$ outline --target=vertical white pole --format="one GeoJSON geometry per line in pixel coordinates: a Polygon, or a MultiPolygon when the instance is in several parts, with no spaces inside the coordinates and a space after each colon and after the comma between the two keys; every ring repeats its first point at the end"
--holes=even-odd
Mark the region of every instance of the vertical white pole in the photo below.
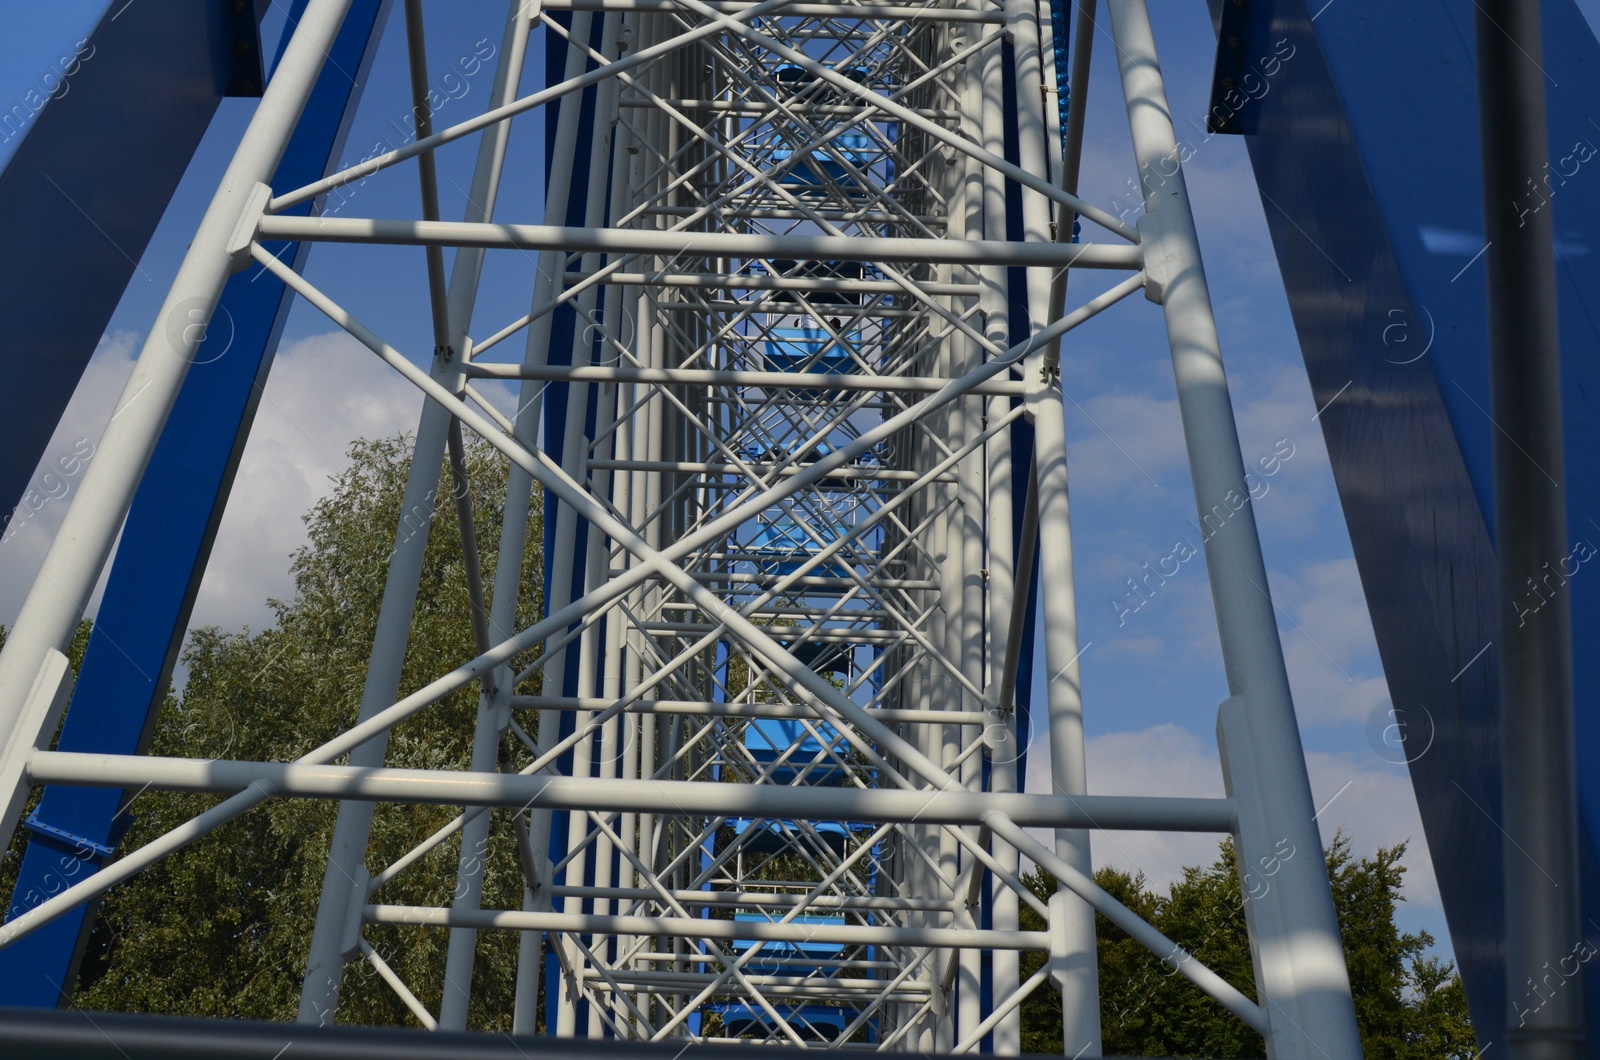
{"type": "Polygon", "coordinates": [[[1246,903],[1258,989],[1263,992],[1272,1029],[1267,1046],[1275,1060],[1315,1056],[1337,1060],[1361,1056],[1347,972],[1317,828],[1314,807],[1250,499],[1207,284],[1145,0],[1107,0],[1146,210],[1140,229],[1150,283],[1146,294],[1163,303],[1195,495],[1206,534],[1205,551],[1231,698],[1220,708],[1218,726],[1228,790],[1239,806],[1239,871],[1271,880],[1270,891],[1246,903]]]}
{"type": "MultiPolygon", "coordinates": [[[[534,1032],[538,999],[543,970],[543,934],[525,931],[520,937],[514,1027],[520,1034],[534,1032]]],[[[519,389],[516,435],[525,446],[537,446],[544,384],[528,380],[519,389]]],[[[532,480],[523,470],[513,466],[508,473],[506,526],[516,523],[524,535],[531,505],[532,480]]],[[[578,139],[579,106],[577,97],[564,97],[556,107],[555,153],[558,159],[571,159],[578,139]]],[[[551,167],[551,180],[544,199],[547,223],[564,224],[570,196],[571,168],[558,163],[551,167]]],[[[564,256],[553,252],[541,254],[532,303],[536,306],[549,303],[559,289],[564,256]]],[[[536,866],[545,867],[551,831],[550,811],[529,812],[529,842],[536,866]]],[[[543,364],[547,360],[552,316],[548,313],[530,325],[524,363],[543,364]]],[[[560,648],[542,672],[543,688],[561,689],[568,649],[560,648]]],[[[545,751],[555,744],[560,715],[545,711],[539,718],[538,746],[545,751]]],[[[547,588],[547,611],[557,610],[571,599],[564,580],[547,588]]],[[[548,908],[550,880],[541,878],[537,892],[525,894],[524,905],[536,909],[548,908]]],[[[563,77],[570,79],[583,71],[585,59],[577,49],[568,48],[563,77]]],[[[587,41],[591,14],[574,13],[572,32],[587,41]]],[[[525,14],[529,6],[525,0],[511,0],[525,14]]],[[[554,34],[546,34],[551,46],[557,46],[554,34]]],[[[554,1023],[556,1013],[546,1012],[547,1021],[554,1023]]],[[[501,556],[508,544],[503,537],[501,556]]]]}
{"type": "MultiPolygon", "coordinates": [[[[508,494],[501,531],[490,623],[492,638],[508,637],[514,632],[516,609],[525,572],[522,565],[531,513],[531,484],[524,472],[514,467],[508,470],[508,494]]],[[[473,928],[452,928],[449,934],[443,990],[438,1023],[441,1030],[466,1030],[471,997],[477,933],[473,928]]],[[[499,742],[509,723],[513,676],[511,667],[501,667],[490,694],[481,697],[470,764],[473,772],[493,772],[497,766],[499,742]]],[[[470,819],[462,830],[453,905],[459,909],[480,907],[492,815],[485,812],[470,819]]],[[[524,43],[531,21],[517,11],[508,30],[519,24],[524,43]]],[[[535,850],[536,858],[543,856],[543,847],[535,850]]]]}
{"type": "MultiPolygon", "coordinates": [[[[1041,356],[1028,365],[1029,401],[1035,412],[1035,486],[1039,496],[1040,586],[1052,792],[1076,795],[1087,793],[1073,564],[1070,536],[1064,421],[1059,375],[1041,356]]],[[[1062,988],[1064,1047],[1069,1054],[1100,1052],[1098,977],[1093,910],[1080,898],[1068,894],[1060,904],[1058,929],[1069,944],[1069,954],[1064,958],[1062,988]]],[[[1055,852],[1086,875],[1092,875],[1088,833],[1080,830],[1056,829],[1055,852]]]]}
{"type": "MultiPolygon", "coordinates": [[[[1042,353],[1029,357],[1026,372],[1035,430],[1035,489],[1038,493],[1041,612],[1052,789],[1057,794],[1083,795],[1087,790],[1077,627],[1063,404],[1059,361],[1042,353]]],[[[1060,900],[1055,927],[1070,951],[1058,968],[1062,1000],[1064,1048],[1068,1054],[1100,1052],[1098,973],[1093,911],[1082,899],[1072,896],[1060,900]]],[[[1038,7],[1029,0],[1006,0],[1006,15],[1015,54],[1020,164],[1031,173],[1048,174],[1046,127],[1038,95],[1043,76],[1038,30],[1038,7]]],[[[1049,323],[1052,278],[1046,270],[1034,269],[1028,273],[1030,328],[1036,332],[1049,323]]],[[[1050,242],[1050,206],[1041,195],[1022,190],[1024,239],[1050,242]]],[[[1093,875],[1087,832],[1057,829],[1055,841],[1056,853],[1086,875],[1093,875]]]]}
{"type": "MultiPolygon", "coordinates": [[[[1002,700],[1014,594],[1024,592],[1030,572],[1015,569],[1013,499],[1032,486],[1012,464],[1011,431],[997,433],[984,444],[986,494],[984,518],[988,575],[987,590],[987,700],[983,706],[995,719],[985,726],[982,736],[990,745],[990,790],[998,792],[1020,791],[1015,703],[1002,700]]],[[[1005,127],[1001,49],[991,48],[984,53],[983,144],[991,152],[1003,156],[1005,127]]],[[[1002,347],[1010,346],[1010,317],[1006,269],[988,266],[979,272],[985,337],[1002,347]]],[[[1003,175],[985,166],[983,196],[983,230],[975,237],[1001,241],[1007,238],[1006,190],[1003,175]]],[[[1020,954],[1009,949],[990,951],[992,998],[998,1006],[1020,986],[1020,954]]],[[[1016,930],[1019,919],[1019,897],[1013,889],[997,878],[991,880],[992,925],[998,930],[1016,930]]],[[[1017,1055],[1021,1050],[1021,1008],[1015,1006],[1000,1019],[991,1035],[995,1055],[1017,1055]]],[[[991,853],[1002,867],[1014,873],[1020,864],[1016,849],[995,836],[991,853]]],[[[994,420],[1012,411],[1010,398],[992,397],[987,402],[988,418],[994,420]]]]}
{"type": "MultiPolygon", "coordinates": [[[[359,715],[363,720],[394,701],[404,660],[420,576],[452,416],[441,406],[429,401],[421,415],[396,539],[379,614],[359,715]]],[[[364,898],[366,851],[374,808],[370,802],[341,803],[331,846],[302,989],[298,1018],[301,1023],[333,1023],[344,964],[355,955],[346,951],[350,910],[364,898]]],[[[483,255],[482,249],[461,250],[454,259],[449,294],[451,348],[438,351],[431,372],[454,392],[464,384],[461,353],[476,296],[483,255]]],[[[480,145],[466,219],[488,221],[497,193],[509,128],[503,123],[486,130],[480,145]]],[[[505,32],[492,103],[504,102],[516,95],[527,31],[516,27],[514,13],[505,32]]],[[[387,732],[351,752],[350,763],[382,767],[387,745],[387,732]]]]}

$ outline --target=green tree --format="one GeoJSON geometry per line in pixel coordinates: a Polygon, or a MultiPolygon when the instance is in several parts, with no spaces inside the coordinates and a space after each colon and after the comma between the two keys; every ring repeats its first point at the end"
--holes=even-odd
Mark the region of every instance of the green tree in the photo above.
{"type": "MultiPolygon", "coordinates": [[[[286,761],[300,756],[354,722],[397,525],[417,532],[432,524],[399,693],[405,695],[475,654],[455,506],[448,479],[440,482],[431,511],[402,513],[410,440],[359,441],[330,495],[307,514],[308,543],[293,559],[294,596],[272,604],[275,622],[260,633],[197,629],[185,653],[189,681],[160,712],[150,751],[159,755],[286,761]]],[[[294,1018],[336,808],[321,800],[273,800],[112,891],[101,907],[78,984],[77,1000],[84,1008],[283,1020],[294,1018]]],[[[1428,956],[1429,934],[1400,933],[1393,921],[1403,879],[1404,843],[1358,860],[1341,834],[1326,852],[1366,1056],[1400,1060],[1471,1059],[1476,1054],[1461,981],[1450,964],[1428,956]]],[[[1105,1052],[1112,1055],[1263,1057],[1262,1040],[1103,917],[1096,920],[1105,1052]]],[[[1254,994],[1243,905],[1232,843],[1225,840],[1212,866],[1190,868],[1162,895],[1141,876],[1101,868],[1096,882],[1246,994],[1254,994]]],[[[387,761],[397,767],[460,769],[468,763],[478,690],[469,686],[393,729],[387,761]]],[[[431,1009],[439,1005],[446,938],[441,928],[370,926],[364,935],[431,1009]]],[[[511,932],[481,934],[470,1026],[508,1030],[517,943],[511,932]]],[[[470,493],[486,584],[492,583],[506,484],[506,461],[482,442],[469,445],[470,493]]],[[[449,807],[383,805],[375,816],[367,868],[378,871],[455,815],[449,807]]],[[[460,849],[453,839],[437,847],[375,896],[388,904],[446,905],[460,849]]],[[[145,791],[132,799],[126,850],[140,846],[218,802],[216,797],[145,791]]],[[[348,970],[337,1019],[349,1023],[408,1025],[411,1015],[364,962],[348,970]]],[[[498,812],[484,863],[486,906],[509,908],[519,905],[522,879],[510,830],[498,812]]],[[[1059,994],[1043,987],[1023,1005],[1023,1046],[1028,1052],[1055,1053],[1062,1047],[1059,994]]],[[[542,611],[542,525],[536,496],[516,617],[520,628],[542,611]]],[[[11,894],[22,836],[0,858],[0,893],[11,894]]],[[[1037,868],[1026,881],[1044,899],[1056,890],[1055,880],[1037,868]]],[[[90,631],[83,623],[69,655],[78,668],[90,631]]],[[[780,859],[765,870],[799,879],[806,873],[780,859]]],[[[738,657],[727,677],[736,690],[749,678],[738,657]]],[[[1044,953],[1022,954],[1024,979],[1040,967],[1044,953]]],[[[1041,931],[1043,920],[1024,906],[1022,927],[1041,931]]],[[[762,700],[781,694],[775,687],[755,693],[762,700]]]]}
{"type": "MultiPolygon", "coordinates": [[[[354,724],[397,525],[419,533],[431,525],[399,695],[406,695],[476,654],[451,482],[442,477],[430,511],[401,514],[412,441],[403,437],[353,444],[348,467],[306,518],[309,542],[293,558],[294,596],[272,604],[276,621],[264,631],[195,630],[185,651],[188,683],[161,711],[149,751],[156,755],[288,761],[354,724]]],[[[102,904],[80,975],[76,1000],[84,1008],[283,1020],[294,1018],[336,807],[331,801],[274,799],[115,889],[102,904]]],[[[478,687],[469,685],[393,729],[386,760],[397,767],[461,769],[469,763],[478,687]]],[[[367,928],[364,935],[431,1009],[439,1004],[446,937],[443,929],[386,924],[367,928]]],[[[469,489],[486,584],[492,584],[506,488],[507,462],[483,442],[468,445],[469,489]]],[[[508,1030],[517,941],[512,933],[481,934],[471,1026],[508,1030]]],[[[452,807],[379,805],[374,821],[367,868],[377,872],[459,812],[452,807]]],[[[460,844],[452,838],[375,894],[375,902],[448,905],[460,844]]],[[[407,1010],[364,961],[348,969],[337,1018],[342,1023],[415,1024],[407,1010]]],[[[214,796],[152,792],[139,793],[128,806],[134,821],[122,846],[133,850],[220,801],[214,796]]],[[[498,812],[483,859],[487,906],[519,907],[522,881],[513,838],[498,812]]],[[[535,496],[516,622],[530,625],[542,611],[542,524],[535,496]]]]}
{"type": "MultiPolygon", "coordinates": [[[[1364,1056],[1389,1060],[1470,1060],[1477,1054],[1460,977],[1449,963],[1426,955],[1434,940],[1427,932],[1400,933],[1393,918],[1402,896],[1404,843],[1380,849],[1374,857],[1355,859],[1347,837],[1339,833],[1325,854],[1349,970],[1364,1056]]],[[[1164,962],[1105,919],[1096,916],[1104,1052],[1109,1055],[1239,1057],[1265,1057],[1264,1041],[1164,962]]],[[[1098,884],[1247,996],[1254,996],[1254,975],[1249,955],[1245,911],[1232,842],[1226,839],[1211,867],[1187,867],[1164,895],[1153,892],[1144,877],[1105,867],[1095,874],[1098,884]]],[[[1053,987],[1036,991],[1023,1005],[1023,1048],[1031,1053],[1061,1050],[1060,994],[1053,987]]],[[[1029,888],[1045,900],[1056,891],[1056,879],[1037,867],[1025,878],[1029,888]]],[[[1044,964],[1044,954],[1023,954],[1024,979],[1044,964]]],[[[1044,921],[1030,908],[1024,906],[1022,927],[1042,931],[1044,921]]]]}

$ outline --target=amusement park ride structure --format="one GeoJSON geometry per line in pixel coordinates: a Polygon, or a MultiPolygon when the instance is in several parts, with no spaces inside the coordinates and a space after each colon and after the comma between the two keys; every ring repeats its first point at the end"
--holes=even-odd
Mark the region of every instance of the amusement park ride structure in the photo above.
{"type": "Polygon", "coordinates": [[[1145,0],[1072,7],[1026,0],[919,3],[696,0],[511,0],[488,109],[447,129],[431,122],[422,0],[402,0],[418,138],[347,169],[330,165],[339,133],[301,143],[321,107],[329,55],[368,48],[386,3],[308,0],[195,237],[90,468],[0,657],[0,838],[12,838],[32,788],[87,791],[81,826],[46,834],[43,811],[28,819],[35,844],[91,836],[82,879],[10,917],[0,943],[22,953],[32,936],[69,954],[97,895],[272,798],[328,798],[340,802],[300,1001],[301,1023],[330,1023],[351,962],[369,963],[428,1029],[466,1030],[480,933],[517,932],[516,1033],[658,1041],[725,1037],[901,1051],[1018,1053],[1021,1002],[1049,981],[1060,990],[1066,1055],[1101,1054],[1094,917],[1104,915],[1263,1037],[1273,1058],[1356,1058],[1361,1048],[1327,876],[1317,825],[1182,165],[1145,0]],[[470,504],[458,508],[477,654],[403,698],[398,692],[430,526],[398,526],[359,715],[346,732],[293,763],[165,759],[53,740],[75,685],[64,653],[127,518],[122,550],[140,542],[138,491],[160,488],[165,440],[216,310],[271,287],[312,305],[426,395],[402,511],[430,511],[442,475],[466,476],[465,432],[477,434],[511,464],[493,578],[484,577],[470,504]],[[1087,795],[1075,606],[1060,343],[1075,326],[1135,295],[1164,317],[1198,515],[1207,526],[1205,558],[1230,693],[1217,718],[1225,798],[1087,795]],[[1246,997],[1092,882],[1089,829],[1231,833],[1237,847],[1258,996],[1246,997]],[[313,286],[296,267],[316,242],[425,247],[432,354],[391,346],[383,319],[356,320],[331,282],[313,286]],[[1145,212],[1132,225],[1079,194],[1088,64],[1095,44],[1114,48],[1145,212]],[[385,768],[388,732],[457,689],[479,690],[471,769],[459,772],[385,768]],[[227,795],[209,811],[140,849],[116,851],[104,796],[146,787],[227,795]],[[366,936],[368,926],[399,923],[449,932],[441,1005],[430,1011],[366,936]],[[487,335],[468,331],[488,250],[537,254],[530,312],[487,335]],[[396,862],[373,864],[367,847],[376,802],[459,805],[456,819],[396,862]],[[417,171],[419,216],[378,220],[323,209],[343,186],[394,166],[417,171]],[[460,852],[452,902],[440,908],[387,904],[382,888],[440,845],[460,852]],[[504,819],[525,875],[521,908],[482,909],[481,848],[504,819]],[[1021,791],[1031,664],[1043,669],[1051,792],[1021,791]],[[474,137],[479,149],[465,218],[441,218],[434,151],[474,137]],[[504,173],[511,124],[544,114],[546,173],[504,173]],[[544,218],[496,219],[500,192],[514,179],[544,182],[544,218]],[[544,504],[546,570],[519,569],[536,494],[544,504]],[[530,627],[513,625],[522,584],[544,578],[546,613],[530,627]],[[478,389],[481,379],[518,382],[517,412],[507,417],[478,389]],[[1027,861],[1050,870],[1062,890],[1044,903],[1019,879],[1027,861]],[[524,84],[531,33],[548,39],[543,84],[524,84]],[[1024,982],[1022,950],[1047,951],[1047,963],[1024,982]],[[1021,930],[1023,903],[1048,927],[1021,930]]]}

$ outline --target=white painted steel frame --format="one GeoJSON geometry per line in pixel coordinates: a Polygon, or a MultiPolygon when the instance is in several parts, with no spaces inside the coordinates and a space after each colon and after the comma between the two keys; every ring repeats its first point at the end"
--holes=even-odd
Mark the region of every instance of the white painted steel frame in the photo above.
{"type": "Polygon", "coordinates": [[[1319,839],[1249,504],[1205,546],[1232,696],[1219,713],[1228,799],[1113,798],[1086,795],[1059,345],[1062,334],[1141,288],[1164,309],[1199,508],[1247,489],[1182,173],[1153,172],[1177,150],[1143,0],[1107,0],[1147,209],[1136,230],[1077,196],[1093,7],[1079,8],[1065,158],[1033,89],[1055,91],[1056,71],[1034,0],[959,5],[593,0],[511,4],[487,113],[436,133],[429,122],[422,2],[404,3],[417,141],[303,189],[265,188],[345,5],[313,0],[163,306],[163,321],[208,317],[229,271],[254,263],[277,276],[426,394],[403,510],[428,507],[444,466],[464,480],[463,429],[474,430],[511,462],[499,557],[522,556],[535,484],[553,501],[555,562],[581,575],[549,586],[546,618],[515,631],[514,606],[525,571],[508,561],[484,584],[470,507],[458,505],[477,657],[397,701],[427,530],[399,527],[356,726],[294,763],[205,762],[45,751],[71,681],[62,659],[201,332],[155,327],[84,487],[0,658],[0,838],[9,838],[30,785],[68,783],[228,793],[223,803],[0,928],[5,944],[273,796],[341,800],[301,1001],[301,1021],[330,1021],[346,964],[366,960],[425,1028],[465,1028],[478,931],[515,930],[520,938],[514,1029],[533,1032],[547,947],[559,969],[545,1026],[561,1035],[704,1036],[748,1012],[757,1037],[814,1045],[829,1011],[880,1049],[1019,1051],[1019,1004],[1048,978],[1061,990],[1066,1051],[1100,1052],[1093,915],[1106,915],[1265,1037],[1274,1058],[1360,1054],[1322,859],[1283,860],[1270,895],[1247,906],[1260,999],[1245,997],[1092,883],[1086,828],[1232,831],[1245,869],[1284,843],[1315,851],[1319,839]],[[267,238],[424,245],[435,349],[426,371],[260,247],[267,238]],[[1035,552],[1040,557],[1052,794],[1018,794],[1015,672],[1035,552]],[[559,160],[587,147],[588,186],[553,165],[542,226],[493,222],[511,118],[545,106],[559,160]],[[481,687],[470,768],[462,773],[383,768],[390,728],[473,681],[481,687]],[[414,157],[419,165],[418,219],[283,217],[275,212],[414,157]],[[538,254],[530,314],[475,344],[467,329],[488,249],[538,254]],[[437,1016],[361,933],[365,923],[412,923],[450,931],[437,1016]],[[459,804],[463,813],[376,875],[366,864],[375,801],[459,804]],[[508,808],[525,881],[522,910],[479,910],[490,807],[508,808]],[[382,905],[373,894],[442,843],[460,846],[450,909],[382,905]],[[433,150],[482,132],[466,219],[440,219],[433,150]],[[518,95],[530,32],[566,57],[561,83],[518,95]],[[1067,268],[1131,270],[1131,276],[1067,312],[1067,268]],[[518,413],[509,420],[468,384],[483,377],[521,380],[518,413]],[[1026,269],[1029,336],[1015,344],[1007,268],[1026,269]],[[1046,904],[1020,883],[1021,855],[1054,872],[1064,889],[1046,904]],[[541,429],[546,385],[566,385],[564,438],[541,429]],[[1072,210],[1133,245],[1072,242],[1072,210]],[[1011,425],[1034,422],[1033,465],[1012,466],[1011,425]],[[1006,75],[1016,78],[1017,161],[1005,159],[1006,75]],[[1021,243],[1006,239],[1007,182],[1022,185],[1021,243]],[[477,359],[526,330],[520,365],[477,359]],[[1049,950],[1041,972],[1020,983],[1018,950],[1049,950]],[[576,316],[570,348],[552,351],[557,310],[576,316]],[[1046,933],[1018,931],[1021,904],[1045,918],[1046,933]],[[499,765],[507,739],[522,749],[513,774],[499,765]],[[596,115],[585,134],[577,103],[587,90],[596,115]],[[1025,829],[1052,828],[1054,849],[1025,829]]]}

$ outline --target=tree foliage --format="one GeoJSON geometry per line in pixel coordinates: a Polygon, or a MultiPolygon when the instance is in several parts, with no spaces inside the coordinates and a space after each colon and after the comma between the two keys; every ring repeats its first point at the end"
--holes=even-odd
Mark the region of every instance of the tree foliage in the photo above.
{"type": "MultiPolygon", "coordinates": [[[[294,596],[271,604],[276,619],[262,632],[197,629],[184,654],[189,679],[158,716],[151,754],[272,761],[294,760],[354,723],[396,535],[430,531],[398,695],[404,696],[476,654],[455,507],[448,480],[440,480],[430,511],[401,512],[412,443],[403,438],[358,442],[329,496],[305,516],[309,542],[293,558],[294,596]]],[[[84,1008],[283,1020],[294,1018],[336,810],[330,801],[276,799],[114,889],[102,904],[79,979],[76,1002],[84,1008]]],[[[1404,843],[1358,860],[1341,834],[1326,852],[1366,1056],[1398,1060],[1476,1056],[1461,980],[1449,964],[1428,956],[1431,936],[1399,932],[1393,921],[1403,879],[1404,843]]],[[[1108,921],[1096,917],[1102,1024],[1107,1055],[1264,1057],[1263,1040],[1108,921]]],[[[1162,895],[1140,875],[1104,867],[1097,883],[1247,995],[1254,995],[1244,907],[1231,841],[1211,866],[1190,868],[1162,895]]],[[[386,761],[397,767],[460,769],[468,765],[479,697],[475,686],[461,689],[392,730],[386,761]]],[[[439,1007],[446,941],[443,929],[385,924],[363,934],[432,1011],[439,1007]]],[[[480,934],[469,1026],[509,1030],[516,957],[513,932],[480,934]]],[[[493,584],[508,465],[485,444],[469,444],[470,496],[486,586],[493,584]]],[[[380,805],[374,819],[367,868],[377,872],[455,816],[450,807],[380,805]]],[[[373,900],[391,904],[445,905],[456,877],[459,843],[452,837],[383,888],[373,900]]],[[[415,1019],[366,962],[347,970],[337,1021],[407,1026],[415,1019]]],[[[133,822],[122,849],[135,849],[220,801],[212,796],[143,792],[129,806],[133,822]]],[[[485,907],[518,907],[522,881],[511,833],[498,813],[488,848],[474,853],[483,866],[485,907]]],[[[1044,986],[1023,1007],[1023,1047],[1028,1052],[1057,1053],[1062,1045],[1059,993],[1044,986]]],[[[516,622],[521,629],[542,612],[543,530],[535,495],[516,622]]],[[[0,890],[10,895],[24,836],[0,858],[0,890]]],[[[1055,880],[1037,868],[1025,880],[1044,899],[1056,891],[1055,880]]],[[[726,678],[733,691],[749,679],[744,657],[734,655],[726,678]]],[[[765,870],[799,880],[803,869],[780,858],[765,870]]],[[[85,622],[69,654],[79,669],[90,626],[85,622]]],[[[1044,963],[1044,953],[1022,954],[1024,980],[1044,963]]],[[[1024,905],[1022,928],[1042,931],[1041,918],[1024,905]]]]}
{"type": "MultiPolygon", "coordinates": [[[[1472,1060],[1477,1054],[1461,979],[1449,963],[1427,955],[1434,941],[1429,932],[1401,933],[1393,921],[1403,884],[1405,843],[1381,849],[1373,857],[1356,859],[1347,837],[1339,833],[1325,854],[1350,976],[1364,1056],[1384,1060],[1472,1060]]],[[[1264,1041],[1161,959],[1099,915],[1096,919],[1103,1047],[1106,1055],[1236,1057],[1265,1057],[1264,1041]]],[[[1098,884],[1243,993],[1254,997],[1254,973],[1249,954],[1245,909],[1232,840],[1225,840],[1211,867],[1188,867],[1163,895],[1149,887],[1143,875],[1104,867],[1094,875],[1098,884]]],[[[1023,1007],[1023,1047],[1026,1052],[1059,1052],[1062,1040],[1059,992],[1053,987],[1036,990],[1023,1007]]],[[[1056,879],[1037,867],[1025,878],[1029,888],[1046,900],[1056,889],[1056,879]]],[[[1023,979],[1043,965],[1044,954],[1023,954],[1023,979]]],[[[1031,908],[1024,906],[1022,927],[1042,931],[1044,923],[1031,908]]]]}
{"type": "MultiPolygon", "coordinates": [[[[292,761],[355,723],[366,669],[396,534],[429,532],[411,634],[398,694],[403,697],[475,655],[454,494],[443,477],[427,511],[401,514],[411,442],[405,437],[355,443],[349,466],[305,519],[309,541],[293,558],[294,596],[271,602],[276,621],[262,632],[196,629],[186,650],[187,684],[160,712],[150,754],[271,761],[292,761]]],[[[329,801],[273,799],[110,892],[101,907],[80,975],[76,1001],[83,1008],[282,1020],[294,1018],[337,806],[329,801]]],[[[387,762],[396,767],[460,769],[468,765],[478,701],[478,686],[467,686],[393,729],[387,762]]],[[[370,926],[364,935],[431,1009],[437,1010],[447,938],[442,928],[370,926]]],[[[469,490],[486,585],[492,585],[506,490],[507,463],[485,444],[468,444],[469,490]]],[[[517,940],[508,932],[481,936],[471,1026],[508,1029],[517,940]]],[[[376,809],[367,868],[378,871],[457,814],[452,807],[381,805],[376,809]]],[[[448,905],[460,844],[452,837],[377,893],[374,902],[448,905]]],[[[352,1023],[414,1025],[415,1021],[367,963],[358,961],[346,973],[337,1020],[352,1023]]],[[[139,847],[221,800],[213,796],[144,792],[128,807],[134,819],[122,849],[139,847]]],[[[484,852],[485,905],[514,908],[521,903],[521,874],[508,828],[496,827],[484,852]]],[[[516,622],[530,625],[542,611],[542,523],[535,497],[516,622]]]]}

